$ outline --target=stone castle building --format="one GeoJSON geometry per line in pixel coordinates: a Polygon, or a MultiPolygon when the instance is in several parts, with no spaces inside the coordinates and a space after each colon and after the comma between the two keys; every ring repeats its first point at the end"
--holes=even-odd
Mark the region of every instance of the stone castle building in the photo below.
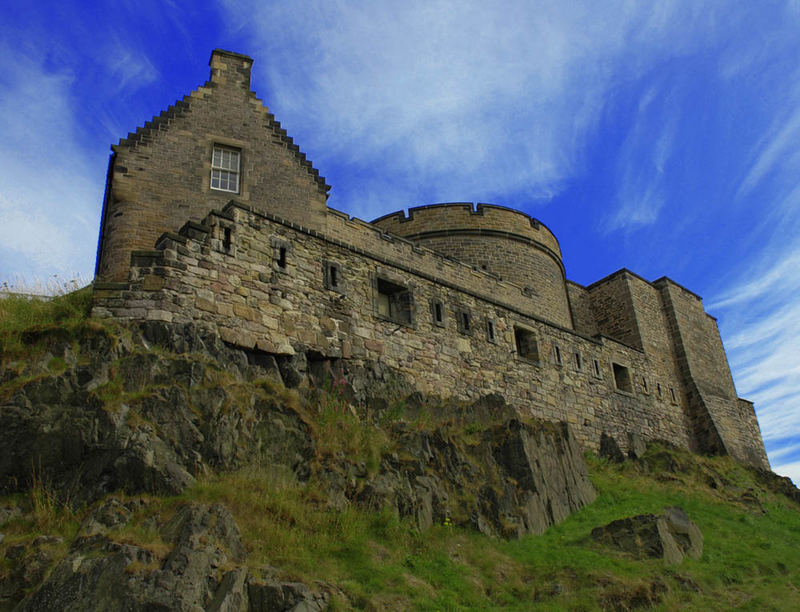
{"type": "Polygon", "coordinates": [[[586,287],[567,280],[558,240],[542,223],[518,211],[488,204],[438,204],[392,213],[368,223],[326,206],[328,184],[250,88],[251,57],[216,49],[212,54],[210,80],[112,147],[98,248],[94,314],[122,319],[197,322],[214,328],[226,343],[280,356],[303,354],[392,368],[422,392],[470,399],[499,392],[522,413],[567,422],[585,448],[596,448],[604,431],[626,448],[630,432],[648,439],[664,439],[695,451],[728,453],[745,463],[769,467],[752,403],[738,398],[715,320],[705,312],[700,297],[665,277],[651,283],[625,268],[586,287]]]}

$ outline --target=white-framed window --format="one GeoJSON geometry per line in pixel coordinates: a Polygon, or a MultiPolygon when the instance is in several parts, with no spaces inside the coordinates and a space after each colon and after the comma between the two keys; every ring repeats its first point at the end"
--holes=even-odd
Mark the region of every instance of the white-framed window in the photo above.
{"type": "Polygon", "coordinates": [[[211,180],[211,188],[223,191],[238,193],[239,189],[240,161],[241,154],[239,150],[221,146],[215,145],[213,149],[212,159],[211,180]]]}

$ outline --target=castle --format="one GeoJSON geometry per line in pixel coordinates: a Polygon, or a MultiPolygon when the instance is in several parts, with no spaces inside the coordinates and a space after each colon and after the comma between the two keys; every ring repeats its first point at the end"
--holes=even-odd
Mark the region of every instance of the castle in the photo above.
{"type": "Polygon", "coordinates": [[[666,277],[650,282],[624,268],[586,287],[567,280],[558,240],[542,223],[516,210],[488,204],[437,204],[389,214],[368,223],[326,206],[328,184],[250,88],[251,57],[215,49],[210,58],[210,80],[112,147],[101,225],[94,292],[94,315],[121,319],[194,322],[213,327],[225,342],[249,350],[285,356],[302,353],[359,363],[376,362],[394,370],[422,392],[468,399],[499,392],[523,414],[567,422],[584,448],[596,449],[604,431],[625,449],[632,433],[647,439],[662,439],[699,452],[727,453],[747,464],[769,468],[753,404],[737,396],[715,319],[705,313],[700,297],[666,277]]]}

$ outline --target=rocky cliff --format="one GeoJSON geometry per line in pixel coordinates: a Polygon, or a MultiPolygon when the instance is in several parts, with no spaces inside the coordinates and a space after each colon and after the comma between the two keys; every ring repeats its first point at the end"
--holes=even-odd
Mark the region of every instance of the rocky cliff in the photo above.
{"type": "Polygon", "coordinates": [[[9,568],[0,587],[0,609],[52,610],[59,609],[324,609],[330,588],[278,580],[270,567],[253,567],[233,517],[223,505],[181,500],[169,511],[147,512],[150,496],[179,496],[212,475],[243,470],[284,473],[317,496],[319,512],[345,512],[352,507],[410,518],[422,532],[435,524],[458,525],[507,539],[544,531],[596,497],[580,450],[566,425],[523,420],[497,395],[467,405],[409,393],[404,381],[376,363],[355,369],[315,354],[281,356],[238,350],[200,327],[151,322],[128,328],[86,320],[74,327],[46,326],[27,329],[20,338],[23,349],[4,349],[0,385],[0,495],[36,492],[48,503],[68,506],[84,517],[71,542],[38,539],[5,553],[9,568]],[[132,522],[155,537],[157,547],[121,540],[110,535],[132,522]]]}

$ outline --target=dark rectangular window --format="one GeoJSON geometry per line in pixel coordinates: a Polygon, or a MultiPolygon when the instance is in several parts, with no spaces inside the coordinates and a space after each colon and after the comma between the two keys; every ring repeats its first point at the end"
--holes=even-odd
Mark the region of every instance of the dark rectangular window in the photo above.
{"type": "Polygon", "coordinates": [[[323,261],[324,285],[326,289],[339,292],[343,292],[344,288],[341,268],[338,263],[329,261],[323,261]]]}
{"type": "Polygon", "coordinates": [[[496,342],[495,328],[493,320],[487,320],[486,325],[487,339],[491,342],[496,342]]]}
{"type": "Polygon", "coordinates": [[[444,322],[444,309],[443,304],[439,301],[431,301],[431,314],[433,323],[438,326],[443,327],[445,323],[444,322]]]}
{"type": "Polygon", "coordinates": [[[291,247],[289,242],[278,236],[272,236],[270,242],[272,249],[272,256],[273,270],[284,273],[287,272],[288,262],[288,257],[291,247]]]}
{"type": "Polygon", "coordinates": [[[657,394],[660,399],[662,396],[662,392],[660,383],[657,383],[657,394]]]}
{"type": "Polygon", "coordinates": [[[643,376],[641,380],[644,393],[648,393],[649,391],[648,386],[647,379],[643,376]]]}
{"type": "Polygon", "coordinates": [[[575,355],[575,360],[576,370],[581,371],[583,366],[582,361],[581,354],[576,352],[575,355]]]}
{"type": "Polygon", "coordinates": [[[378,315],[395,322],[410,325],[413,320],[413,297],[411,293],[407,288],[382,278],[377,278],[376,309],[378,315]]]}
{"type": "Polygon", "coordinates": [[[675,392],[673,387],[670,387],[669,389],[671,396],[672,402],[676,404],[677,400],[675,392]]]}
{"type": "Polygon", "coordinates": [[[223,233],[223,248],[225,252],[230,252],[232,244],[231,228],[224,228],[223,233]]]}
{"type": "Polygon", "coordinates": [[[626,367],[616,363],[612,363],[615,385],[617,389],[628,393],[632,393],[632,386],[629,369],[626,367]]]}
{"type": "Polygon", "coordinates": [[[466,310],[456,310],[456,316],[458,331],[464,334],[471,334],[472,332],[471,317],[470,313],[466,310]]]}
{"type": "Polygon", "coordinates": [[[538,344],[535,336],[533,332],[526,329],[514,326],[514,332],[515,344],[518,356],[524,359],[532,361],[539,362],[538,344]]]}
{"type": "Polygon", "coordinates": [[[599,360],[597,359],[593,359],[593,365],[594,375],[599,378],[601,377],[601,373],[599,360]]]}
{"type": "Polygon", "coordinates": [[[557,345],[553,345],[554,347],[554,355],[555,361],[557,365],[562,365],[562,357],[560,347],[557,345]]]}

